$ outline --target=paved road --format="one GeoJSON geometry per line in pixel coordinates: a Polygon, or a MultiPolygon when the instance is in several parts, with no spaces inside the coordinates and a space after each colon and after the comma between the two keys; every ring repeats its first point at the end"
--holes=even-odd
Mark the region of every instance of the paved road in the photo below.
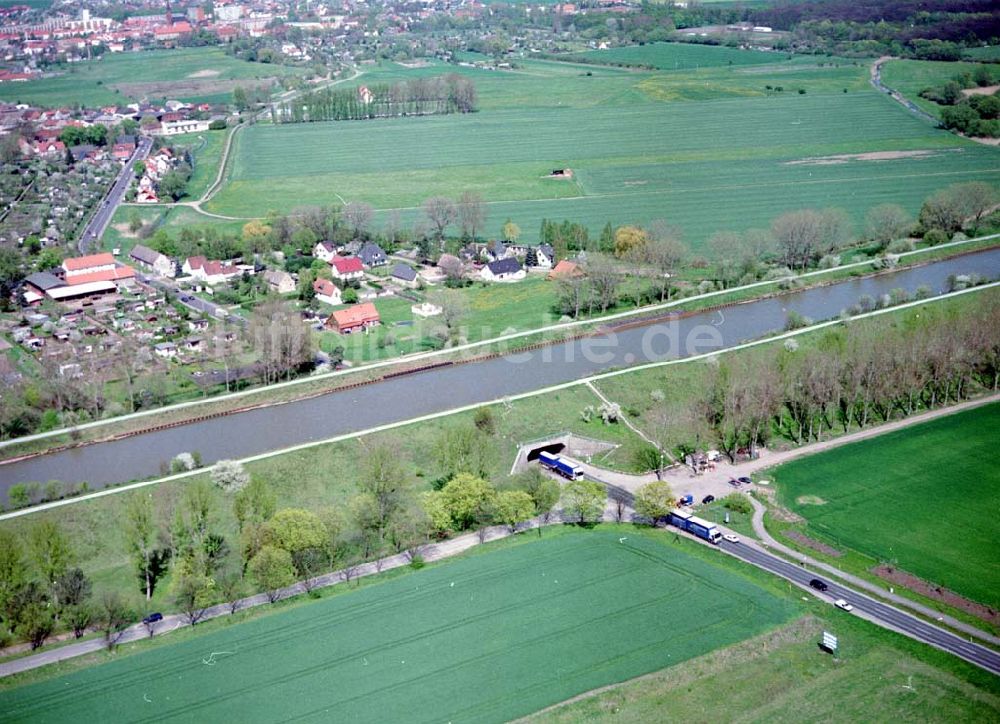
{"type": "MultiPolygon", "coordinates": [[[[975,643],[968,641],[953,633],[870,597],[852,588],[822,578],[828,585],[828,590],[822,595],[809,588],[809,581],[818,577],[816,573],[769,552],[754,542],[744,540],[738,543],[720,542],[719,549],[744,561],[799,585],[830,602],[842,598],[854,606],[854,612],[876,624],[953,654],[994,674],[1000,675],[1000,653],[975,643]]],[[[611,499],[621,499],[629,509],[633,508],[634,498],[632,493],[619,486],[607,483],[590,473],[587,478],[606,485],[611,499]]]]}
{"type": "Polygon", "coordinates": [[[246,319],[237,315],[229,314],[220,306],[189,293],[180,291],[175,284],[168,280],[160,277],[151,276],[139,273],[138,278],[141,283],[148,285],[174,296],[181,304],[198,313],[204,313],[218,320],[224,319],[229,323],[241,326],[246,325],[246,319]]]}
{"type": "Polygon", "coordinates": [[[88,223],[78,243],[79,249],[82,254],[87,254],[91,244],[100,239],[110,222],[117,208],[123,200],[133,174],[133,166],[135,162],[146,158],[152,146],[153,140],[147,137],[139,136],[136,150],[120,171],[114,184],[96,212],[88,223]]]}
{"type": "MultiPolygon", "coordinates": [[[[955,634],[872,598],[851,588],[823,579],[829,586],[824,596],[832,601],[841,597],[853,605],[855,613],[885,628],[895,630],[917,640],[953,654],[994,674],[1000,675],[1000,654],[983,646],[968,641],[955,634]]],[[[807,586],[810,580],[817,577],[815,573],[762,550],[755,545],[746,542],[734,543],[724,541],[719,545],[722,550],[749,563],[802,586],[807,586]]]]}

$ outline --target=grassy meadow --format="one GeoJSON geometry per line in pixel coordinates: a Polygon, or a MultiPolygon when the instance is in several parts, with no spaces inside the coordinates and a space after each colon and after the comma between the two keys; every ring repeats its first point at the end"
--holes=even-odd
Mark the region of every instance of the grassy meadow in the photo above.
{"type": "Polygon", "coordinates": [[[1000,712],[1000,691],[991,675],[977,671],[947,655],[867,623],[828,611],[814,612],[787,625],[754,638],[531,716],[528,721],[550,724],[600,721],[621,724],[664,720],[667,711],[671,720],[799,722],[828,720],[871,721],[877,710],[879,721],[939,721],[992,722],[1000,712]],[[837,659],[820,651],[816,645],[824,630],[837,633],[841,649],[837,659]]]}
{"type": "Polygon", "coordinates": [[[1000,404],[993,404],[866,440],[777,467],[772,474],[782,504],[806,519],[805,533],[842,549],[853,549],[879,562],[890,562],[904,570],[994,608],[1000,605],[1000,562],[994,554],[998,526],[995,514],[1000,507],[1000,478],[990,456],[1000,424],[1000,404]]]}
{"type": "Polygon", "coordinates": [[[214,720],[233,717],[257,720],[325,717],[331,711],[348,721],[502,721],[522,716],[600,686],[635,677],[742,640],[789,621],[800,606],[728,567],[717,565],[693,543],[675,544],[665,533],[601,527],[591,531],[567,529],[471,555],[375,585],[138,654],[129,658],[0,694],[0,719],[56,721],[72,716],[132,721],[148,717],[214,720]],[[212,667],[203,663],[212,651],[219,652],[212,667]]]}
{"type": "MultiPolygon", "coordinates": [[[[740,50],[733,48],[681,43],[650,43],[642,46],[628,46],[589,51],[572,55],[594,63],[638,65],[654,67],[661,70],[694,69],[717,66],[728,66],[763,65],[791,59],[788,53],[740,50]]],[[[809,62],[806,56],[802,56],[802,62],[809,62]]]]}
{"type": "MultiPolygon", "coordinates": [[[[919,96],[920,92],[928,87],[941,86],[959,74],[974,72],[982,63],[908,60],[898,59],[886,62],[882,68],[882,80],[889,87],[901,93],[919,107],[936,117],[940,117],[943,106],[919,96]]],[[[1000,65],[986,64],[992,75],[994,83],[1000,83],[1000,65]]]]}
{"type": "Polygon", "coordinates": [[[0,100],[27,103],[48,107],[81,105],[90,107],[127,103],[145,98],[151,101],[173,99],[191,102],[225,103],[231,101],[233,88],[238,84],[253,85],[300,71],[286,66],[251,63],[226,55],[221,47],[198,47],[145,51],[136,53],[108,54],[95,60],[68,65],[58,76],[25,82],[0,85],[0,100]]]}
{"type": "Polygon", "coordinates": [[[915,213],[925,196],[950,183],[968,180],[1000,181],[1000,153],[928,126],[870,88],[866,68],[851,61],[792,58],[763,52],[769,62],[728,65],[729,48],[636,48],[636,52],[662,55],[664,65],[672,54],[705,56],[724,51],[714,66],[693,70],[644,72],[581,64],[528,61],[511,73],[429,63],[415,70],[389,64],[366,71],[355,83],[393,81],[412,76],[459,72],[476,80],[481,112],[469,115],[251,127],[238,139],[230,181],[207,207],[223,215],[251,217],[300,205],[362,200],[383,211],[398,210],[405,223],[422,219],[421,203],[433,194],[455,197],[470,189],[489,201],[488,235],[497,235],[508,217],[520,225],[525,240],[535,240],[542,218],[570,219],[587,224],[595,235],[607,221],[618,224],[663,218],[680,227],[696,250],[716,230],[766,227],[779,213],[805,207],[840,206],[848,211],[859,228],[866,210],[880,203],[897,202],[915,213]],[[553,168],[573,168],[572,180],[546,178],[553,168]]]}

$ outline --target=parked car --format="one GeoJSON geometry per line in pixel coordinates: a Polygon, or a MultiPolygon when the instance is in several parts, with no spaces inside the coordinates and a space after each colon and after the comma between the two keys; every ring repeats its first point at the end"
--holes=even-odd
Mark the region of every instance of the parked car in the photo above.
{"type": "Polygon", "coordinates": [[[819,591],[825,591],[828,589],[828,585],[823,581],[815,578],[809,581],[809,586],[819,591]]]}
{"type": "Polygon", "coordinates": [[[752,480],[748,477],[743,476],[745,477],[740,477],[736,480],[742,484],[747,485],[752,484],[752,480]]]}
{"type": "Polygon", "coordinates": [[[738,481],[734,479],[729,479],[728,484],[735,488],[739,488],[739,484],[740,485],[738,481]]]}
{"type": "Polygon", "coordinates": [[[853,610],[853,606],[844,599],[837,599],[834,603],[835,606],[843,610],[848,612],[853,610]]]}
{"type": "Polygon", "coordinates": [[[712,495],[706,495],[702,500],[702,504],[709,504],[715,501],[715,497],[712,495]]]}
{"type": "Polygon", "coordinates": [[[724,534],[723,539],[729,542],[734,543],[739,543],[739,537],[733,534],[724,534]]]}
{"type": "Polygon", "coordinates": [[[147,625],[155,623],[162,621],[163,617],[162,613],[158,612],[155,612],[143,618],[142,623],[147,625]]]}

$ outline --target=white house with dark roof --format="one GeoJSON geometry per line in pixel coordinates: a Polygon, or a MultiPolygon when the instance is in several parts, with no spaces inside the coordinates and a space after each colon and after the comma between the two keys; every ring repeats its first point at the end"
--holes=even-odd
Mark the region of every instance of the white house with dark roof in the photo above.
{"type": "Polygon", "coordinates": [[[419,284],[418,276],[416,270],[412,267],[404,263],[397,263],[390,272],[390,279],[394,282],[402,286],[410,288],[416,288],[419,284]]]}
{"type": "Polygon", "coordinates": [[[160,276],[173,278],[176,274],[176,266],[173,261],[163,254],[143,245],[137,244],[133,248],[129,255],[130,259],[138,263],[138,265],[160,276]]]}
{"type": "Polygon", "coordinates": [[[547,268],[552,268],[556,262],[555,253],[553,247],[548,244],[540,244],[535,250],[536,258],[538,267],[547,268]]]}
{"type": "Polygon", "coordinates": [[[387,256],[382,248],[377,244],[369,242],[362,245],[358,250],[356,255],[365,267],[370,268],[385,265],[388,261],[387,256]]]}
{"type": "Polygon", "coordinates": [[[491,262],[484,266],[480,273],[482,280],[492,282],[515,282],[525,279],[526,272],[517,259],[513,257],[509,257],[491,262]]]}
{"type": "Polygon", "coordinates": [[[313,249],[313,256],[328,263],[337,255],[338,250],[338,246],[332,242],[328,241],[318,241],[313,249]]]}

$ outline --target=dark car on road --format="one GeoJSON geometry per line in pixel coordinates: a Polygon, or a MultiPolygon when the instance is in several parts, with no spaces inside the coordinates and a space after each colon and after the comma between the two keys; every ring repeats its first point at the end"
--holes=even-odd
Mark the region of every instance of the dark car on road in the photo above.
{"type": "Polygon", "coordinates": [[[155,623],[162,621],[163,617],[162,613],[158,612],[155,612],[143,618],[142,623],[147,625],[155,623]]]}
{"type": "Polygon", "coordinates": [[[748,477],[740,477],[737,479],[739,483],[746,485],[752,484],[752,480],[748,477]]]}
{"type": "Polygon", "coordinates": [[[706,495],[702,500],[703,505],[704,504],[709,504],[715,501],[715,497],[712,495],[706,495]]]}
{"type": "Polygon", "coordinates": [[[820,591],[825,591],[828,589],[828,585],[823,581],[819,579],[812,579],[809,583],[810,587],[820,591]]]}

